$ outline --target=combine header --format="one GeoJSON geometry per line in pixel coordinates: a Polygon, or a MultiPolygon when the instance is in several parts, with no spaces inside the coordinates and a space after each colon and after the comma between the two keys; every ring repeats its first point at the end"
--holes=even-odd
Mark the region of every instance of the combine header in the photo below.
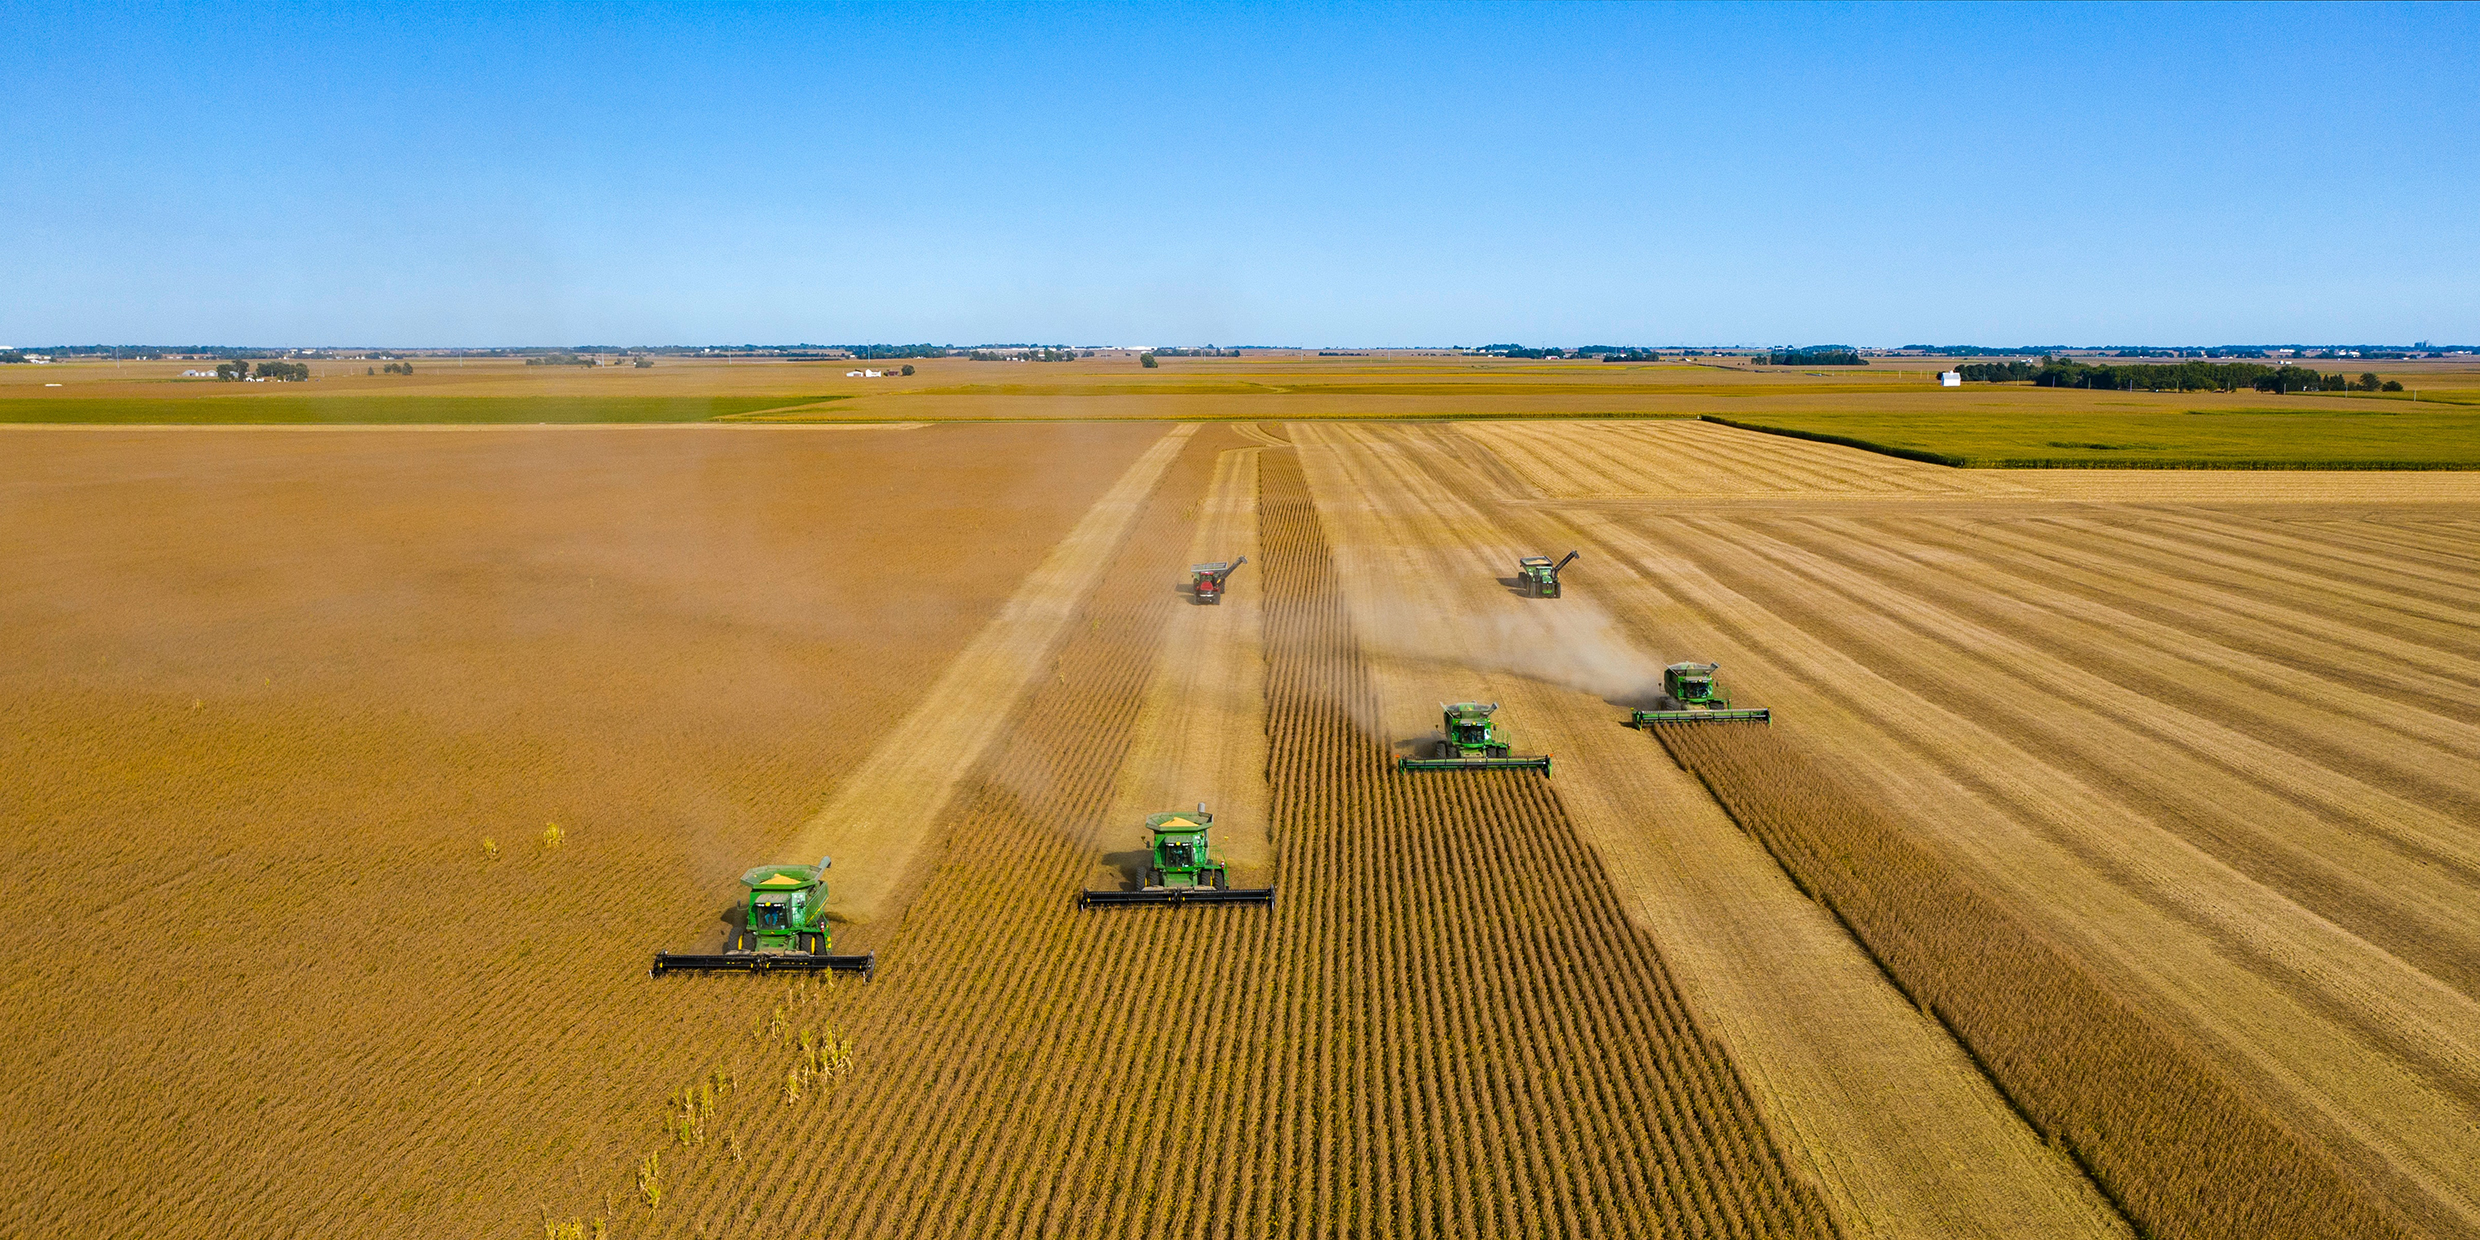
{"type": "Polygon", "coordinates": [[[826,890],[821,876],[832,860],[823,856],[817,866],[775,865],[753,868],[740,879],[749,891],[744,929],[735,934],[727,952],[707,955],[657,953],[650,973],[657,976],[673,970],[763,972],[779,970],[859,972],[867,980],[874,976],[875,954],[831,955],[831,928],[823,912],[826,890]]]}
{"type": "Polygon", "coordinates": [[[1581,553],[1572,549],[1566,557],[1555,562],[1545,556],[1526,556],[1519,559],[1519,580],[1529,596],[1536,598],[1557,598],[1561,596],[1559,573],[1581,553]]]}
{"type": "Polygon", "coordinates": [[[1085,890],[1080,893],[1079,908],[1098,905],[1273,904],[1274,888],[1230,889],[1227,865],[1207,840],[1212,818],[1201,803],[1195,813],[1170,812],[1153,814],[1146,821],[1148,853],[1141,891],[1085,890]]]}
{"type": "Polygon", "coordinates": [[[1713,679],[1718,663],[1680,662],[1664,669],[1664,694],[1653,708],[1632,710],[1630,724],[1639,727],[1668,723],[1754,722],[1770,724],[1770,710],[1763,708],[1733,709],[1728,693],[1713,679]]]}
{"type": "Polygon", "coordinates": [[[1444,738],[1430,757],[1400,757],[1399,770],[1537,769],[1548,775],[1552,771],[1551,756],[1510,756],[1509,746],[1498,741],[1492,716],[1499,706],[1495,703],[1462,702],[1442,705],[1444,738]]]}
{"type": "Polygon", "coordinates": [[[1229,573],[1247,562],[1244,556],[1237,560],[1226,564],[1221,562],[1192,565],[1192,593],[1198,604],[1219,604],[1226,587],[1229,573]]]}

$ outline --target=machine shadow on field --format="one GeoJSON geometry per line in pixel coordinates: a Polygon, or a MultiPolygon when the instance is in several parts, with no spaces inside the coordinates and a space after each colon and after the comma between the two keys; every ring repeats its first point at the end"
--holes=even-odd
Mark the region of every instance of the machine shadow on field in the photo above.
{"type": "Polygon", "coordinates": [[[1143,888],[1142,875],[1151,857],[1151,851],[1145,847],[1127,850],[1108,852],[1103,855],[1102,862],[1122,883],[1122,890],[1137,890],[1143,888]]]}
{"type": "Polygon", "coordinates": [[[719,914],[717,921],[724,927],[722,945],[718,950],[729,950],[740,941],[740,936],[746,928],[747,910],[745,900],[735,900],[727,905],[719,914]]]}
{"type": "Polygon", "coordinates": [[[1521,577],[1512,576],[1496,577],[1497,582],[1505,588],[1509,594],[1518,597],[1529,597],[1525,582],[1521,577]]]}

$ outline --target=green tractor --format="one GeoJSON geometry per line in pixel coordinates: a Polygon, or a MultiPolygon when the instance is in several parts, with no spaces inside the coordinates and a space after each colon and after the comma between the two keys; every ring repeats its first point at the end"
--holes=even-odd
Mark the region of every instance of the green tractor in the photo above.
{"type": "Polygon", "coordinates": [[[1664,692],[1653,707],[1632,710],[1630,724],[1641,728],[1664,723],[1770,722],[1770,710],[1763,708],[1733,708],[1728,692],[1714,678],[1718,663],[1682,662],[1668,666],[1664,673],[1664,692]]]}
{"type": "Polygon", "coordinates": [[[1191,903],[1272,904],[1275,893],[1273,888],[1239,889],[1230,888],[1228,866],[1208,842],[1213,817],[1201,803],[1194,813],[1168,812],[1149,815],[1145,824],[1148,845],[1142,887],[1138,890],[1085,890],[1080,893],[1079,908],[1106,905],[1186,904],[1191,903]]]}
{"type": "Polygon", "coordinates": [[[1509,746],[1498,739],[1493,718],[1497,703],[1462,702],[1442,705],[1442,738],[1430,757],[1405,756],[1399,759],[1399,770],[1537,769],[1548,775],[1553,769],[1550,755],[1510,755],[1509,746]]]}
{"type": "Polygon", "coordinates": [[[735,932],[725,953],[702,955],[657,952],[652,975],[684,970],[763,972],[782,970],[859,972],[866,980],[874,976],[875,952],[859,955],[830,955],[832,931],[824,911],[826,889],[821,876],[832,860],[822,857],[818,865],[771,865],[752,868],[740,878],[748,893],[743,928],[735,932]]]}
{"type": "Polygon", "coordinates": [[[1519,559],[1519,583],[1530,598],[1557,598],[1561,596],[1559,574],[1565,567],[1579,556],[1580,552],[1573,550],[1565,557],[1555,562],[1545,556],[1526,556],[1519,559]]]}

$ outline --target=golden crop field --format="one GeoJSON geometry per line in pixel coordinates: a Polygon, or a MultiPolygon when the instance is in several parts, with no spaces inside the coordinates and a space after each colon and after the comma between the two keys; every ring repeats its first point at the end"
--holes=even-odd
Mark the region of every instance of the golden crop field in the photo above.
{"type": "MultiPolygon", "coordinates": [[[[1696,368],[1257,355],[1164,364],[930,362],[901,388],[744,362],[553,376],[416,367],[438,395],[534,399],[526,384],[678,383],[678,399],[821,397],[864,425],[0,428],[0,839],[9,848],[6,1013],[16,1105],[0,1123],[0,1221],[22,1234],[933,1235],[2457,1236],[2480,1232],[2480,789],[2480,473],[1953,469],[1657,414],[1765,400],[1834,407],[1955,397],[1886,372],[1834,382],[1696,368]],[[712,950],[732,927],[743,868],[828,854],[839,951],[876,951],[875,977],[647,976],[653,950],[712,950]],[[1143,814],[1203,802],[1242,883],[1276,888],[1272,907],[1078,908],[1077,890],[1129,883],[1143,814]],[[1518,751],[1555,754],[1555,773],[1398,771],[1463,699],[1496,701],[1518,751]],[[1682,658],[1705,659],[1773,724],[1621,726],[1682,658]],[[1563,599],[1519,597],[1514,559],[1574,549],[1563,599]],[[1192,602],[1186,565],[1244,556],[1224,605],[1192,602]]],[[[1970,401],[2134,395],[1986,389],[1970,401]]]]}

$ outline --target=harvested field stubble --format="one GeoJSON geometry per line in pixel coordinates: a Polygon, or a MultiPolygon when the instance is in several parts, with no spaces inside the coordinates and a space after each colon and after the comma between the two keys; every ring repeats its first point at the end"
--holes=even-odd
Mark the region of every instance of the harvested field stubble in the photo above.
{"type": "MultiPolygon", "coordinates": [[[[590,1218],[656,1146],[665,1102],[766,999],[764,987],[665,987],[644,977],[650,951],[716,945],[742,868],[763,859],[861,756],[855,747],[921,692],[917,668],[946,662],[1161,428],[979,428],[862,434],[597,428],[458,431],[14,430],[0,456],[0,955],[8,964],[0,1053],[0,1235],[483,1236],[536,1232],[538,1205],[590,1218]]],[[[673,1187],[686,1165],[666,1149],[661,1176],[673,1187]]]]}
{"type": "Polygon", "coordinates": [[[1653,729],[1663,744],[1816,897],[1832,907],[1902,987],[1953,1029],[2042,1132],[2065,1143],[2148,1234],[2164,1237],[2393,1237],[2409,1234],[2341,1171],[2256,1103],[2239,1093],[2183,1042],[2142,1017],[2054,946],[2016,921],[1938,858],[1909,841],[1866,797],[1763,729],[1672,725],[1653,729]]]}
{"type": "MultiPolygon", "coordinates": [[[[1112,806],[1161,626],[1198,618],[1169,591],[1188,541],[1182,519],[1220,432],[1210,432],[1171,473],[1060,654],[1060,673],[1021,708],[951,835],[944,861],[882,957],[881,981],[831,991],[818,1017],[851,1032],[854,1062],[802,1139],[737,1165],[708,1152],[684,1170],[677,1206],[636,1219],[669,1236],[726,1226],[747,1209],[785,1228],[839,1235],[1832,1235],[1818,1202],[1788,1177],[1728,1062],[1688,1019],[1652,947],[1631,927],[1543,781],[1509,774],[1446,782],[1401,776],[1353,725],[1344,699],[1367,691],[1318,522],[1291,452],[1264,452],[1260,508],[1276,905],[1271,909],[1075,910],[1074,882],[1089,866],[1092,819],[1112,806]]],[[[752,1108],[724,1117],[747,1128],[765,1114],[752,1108]]]]}
{"type": "MultiPolygon", "coordinates": [[[[1613,891],[1541,778],[1499,771],[1441,778],[1400,773],[1352,721],[1373,716],[1370,689],[1305,478],[1293,453],[1270,452],[1263,463],[1261,511],[1268,564],[1269,722],[1279,841],[1291,882],[1310,887],[1311,941],[1360,963],[1356,1019],[1379,1059],[1363,1059],[1353,1132],[1369,1135],[1356,1160],[1376,1161],[1409,1220],[1441,1219],[1447,1232],[1613,1229],[1629,1235],[1714,1230],[1774,1235],[1830,1234],[1818,1200],[1787,1174],[1724,1054],[1693,1024],[1651,943],[1622,917],[1613,891]],[[1424,1126],[1477,1138],[1495,1157],[1403,1166],[1424,1126]],[[1342,894],[1364,892],[1369,908],[1352,910],[1342,894]]],[[[1383,1233],[1401,1222],[1392,1209],[1366,1216],[1367,1228],[1383,1233]]]]}

